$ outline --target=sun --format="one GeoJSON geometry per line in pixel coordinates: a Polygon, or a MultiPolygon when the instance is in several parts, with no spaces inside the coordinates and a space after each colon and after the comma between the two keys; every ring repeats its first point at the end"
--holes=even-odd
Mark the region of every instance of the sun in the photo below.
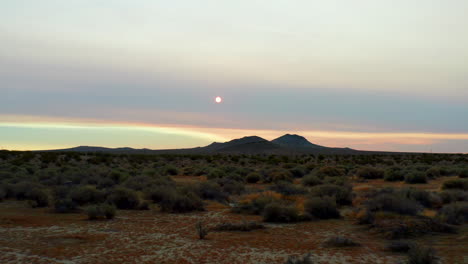
{"type": "Polygon", "coordinates": [[[220,103],[221,103],[223,99],[219,96],[218,95],[215,99],[215,102],[219,104],[220,103]]]}

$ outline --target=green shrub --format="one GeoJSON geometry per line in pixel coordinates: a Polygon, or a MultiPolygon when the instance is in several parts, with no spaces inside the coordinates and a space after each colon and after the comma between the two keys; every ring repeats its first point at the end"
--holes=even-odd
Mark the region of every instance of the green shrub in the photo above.
{"type": "Polygon", "coordinates": [[[240,204],[232,208],[232,211],[236,213],[241,213],[254,214],[258,215],[262,213],[265,207],[269,204],[275,202],[283,202],[277,197],[272,195],[264,194],[266,193],[262,193],[257,196],[258,197],[251,199],[253,200],[245,201],[241,202],[240,204]]]}
{"type": "Polygon", "coordinates": [[[403,181],[405,177],[404,170],[398,167],[392,167],[386,170],[385,169],[384,180],[387,181],[403,181]]]}
{"type": "Polygon", "coordinates": [[[64,198],[66,199],[60,199],[56,200],[54,206],[56,214],[57,213],[73,213],[77,211],[78,205],[69,198],[64,198]]]}
{"type": "Polygon", "coordinates": [[[226,174],[223,170],[217,169],[213,169],[208,173],[207,178],[207,179],[211,180],[213,179],[222,178],[226,176],[226,174]]]}
{"type": "Polygon", "coordinates": [[[359,178],[368,179],[379,179],[384,178],[384,172],[383,170],[372,167],[362,167],[361,169],[360,167],[356,173],[356,174],[359,178]]]}
{"type": "Polygon", "coordinates": [[[203,199],[211,200],[215,200],[221,202],[226,202],[229,198],[228,194],[224,193],[221,187],[218,183],[211,181],[205,181],[207,182],[202,182],[197,184],[196,189],[198,196],[202,198],[203,199]]]}
{"type": "Polygon", "coordinates": [[[0,187],[0,202],[4,200],[5,199],[7,195],[6,190],[0,187]]]}
{"type": "Polygon", "coordinates": [[[156,203],[160,203],[163,199],[174,196],[177,190],[174,187],[170,186],[156,186],[149,189],[145,190],[145,195],[146,199],[149,199],[156,203]]]}
{"type": "Polygon", "coordinates": [[[342,186],[335,185],[331,184],[321,184],[323,185],[318,185],[311,188],[310,193],[313,196],[323,197],[327,196],[331,196],[335,198],[337,204],[344,205],[348,205],[352,203],[353,194],[352,193],[352,187],[348,185],[342,186]]]}
{"type": "Polygon", "coordinates": [[[401,195],[393,193],[383,193],[367,201],[367,206],[369,210],[374,212],[377,211],[384,211],[407,215],[415,215],[424,208],[416,201],[410,199],[401,195]]]}
{"type": "Polygon", "coordinates": [[[267,205],[266,206],[263,211],[262,215],[265,222],[269,222],[286,223],[295,222],[299,220],[299,212],[297,208],[293,205],[288,205],[280,203],[274,202],[267,205]]]}
{"type": "Polygon", "coordinates": [[[102,203],[105,199],[105,196],[103,192],[98,190],[93,187],[87,186],[81,186],[75,188],[71,190],[69,195],[72,200],[73,201],[79,205],[94,204],[102,203]]]}
{"type": "Polygon", "coordinates": [[[427,192],[429,191],[413,188],[406,188],[398,191],[400,193],[405,197],[418,202],[424,206],[428,208],[431,208],[436,207],[442,204],[442,201],[440,197],[435,193],[427,192]]]}
{"type": "Polygon", "coordinates": [[[275,182],[274,183],[282,181],[291,182],[293,181],[293,177],[291,172],[287,170],[274,170],[269,173],[269,179],[271,179],[271,182],[275,182]]]}
{"type": "Polygon", "coordinates": [[[425,174],[426,173],[416,171],[412,171],[414,172],[411,172],[405,176],[405,182],[411,184],[427,183],[427,178],[425,174]]]}
{"type": "Polygon", "coordinates": [[[458,190],[459,189],[454,189],[452,190],[445,190],[441,192],[439,194],[442,200],[442,203],[445,204],[456,202],[460,201],[461,202],[465,201],[468,202],[468,191],[458,190]]]}
{"type": "Polygon", "coordinates": [[[159,204],[162,211],[174,213],[183,213],[195,211],[203,211],[204,209],[203,201],[195,193],[191,192],[184,192],[179,191],[174,193],[170,196],[164,198],[159,204]]]}
{"type": "Polygon", "coordinates": [[[163,170],[164,175],[170,175],[174,176],[179,174],[179,170],[175,167],[171,165],[167,165],[163,170]]]}
{"type": "Polygon", "coordinates": [[[441,169],[438,167],[432,167],[428,169],[425,173],[426,173],[426,177],[430,179],[432,179],[437,178],[441,176],[441,169]]]}
{"type": "Polygon", "coordinates": [[[305,201],[304,208],[305,212],[313,217],[321,219],[325,219],[338,218],[340,217],[340,213],[337,209],[336,203],[334,198],[330,197],[310,197],[305,201]]]}
{"type": "Polygon", "coordinates": [[[408,252],[408,257],[407,264],[434,264],[438,263],[438,258],[437,258],[435,250],[433,248],[421,246],[413,246],[408,252]]]}
{"type": "Polygon", "coordinates": [[[448,204],[442,207],[438,213],[438,216],[443,219],[446,223],[459,225],[460,224],[468,223],[468,202],[456,202],[454,203],[448,204]]]}
{"type": "Polygon", "coordinates": [[[119,209],[138,209],[139,203],[140,205],[140,200],[136,192],[132,190],[122,187],[118,187],[111,191],[108,197],[108,202],[114,205],[119,209]]]}
{"type": "Polygon", "coordinates": [[[227,178],[222,178],[217,180],[216,182],[221,186],[223,192],[233,195],[238,195],[244,192],[245,188],[245,186],[242,182],[236,181],[230,178],[231,177],[225,177],[227,178]]]}
{"type": "Polygon", "coordinates": [[[103,218],[109,219],[113,219],[114,218],[116,214],[116,210],[114,206],[107,204],[101,204],[97,205],[93,205],[86,208],[86,212],[89,220],[95,220],[103,218]]]}
{"type": "Polygon", "coordinates": [[[303,166],[297,166],[291,169],[290,170],[291,173],[293,177],[297,178],[301,178],[307,173],[307,169],[303,166]]]}
{"type": "Polygon", "coordinates": [[[249,173],[246,177],[247,184],[248,183],[257,183],[262,177],[262,175],[260,173],[256,172],[253,172],[249,173]]]}
{"type": "Polygon", "coordinates": [[[317,185],[322,184],[322,182],[319,177],[318,177],[314,174],[308,174],[302,178],[302,184],[305,186],[313,186],[317,185]]]}
{"type": "Polygon", "coordinates": [[[458,174],[459,178],[468,178],[468,169],[462,169],[458,174]]]}
{"type": "Polygon", "coordinates": [[[345,171],[341,168],[336,167],[332,166],[324,166],[314,171],[314,173],[317,177],[322,178],[328,176],[332,177],[343,176],[345,175],[345,171]]]}
{"type": "Polygon", "coordinates": [[[458,189],[466,191],[468,191],[468,179],[454,179],[446,181],[445,181],[442,186],[443,191],[444,190],[453,189],[458,189]]]}
{"type": "Polygon", "coordinates": [[[42,189],[31,189],[27,194],[27,199],[34,202],[30,205],[35,208],[36,207],[47,207],[49,204],[49,197],[46,191],[42,189]]]}
{"type": "Polygon", "coordinates": [[[290,196],[291,195],[298,195],[307,193],[307,192],[303,187],[287,182],[278,182],[269,188],[271,190],[281,194],[290,196]]]}

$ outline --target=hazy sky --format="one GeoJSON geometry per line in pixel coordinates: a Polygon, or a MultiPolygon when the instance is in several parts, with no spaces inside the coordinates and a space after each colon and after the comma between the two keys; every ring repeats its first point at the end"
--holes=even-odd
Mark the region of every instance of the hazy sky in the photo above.
{"type": "Polygon", "coordinates": [[[156,148],[193,147],[253,134],[272,139],[286,132],[302,134],[316,144],[374,150],[468,152],[468,0],[340,0],[318,1],[254,0],[168,1],[146,0],[5,0],[0,3],[0,149],[37,149],[71,147],[79,145],[123,146],[156,148]],[[223,96],[223,104],[214,104],[214,96],[223,96]]]}

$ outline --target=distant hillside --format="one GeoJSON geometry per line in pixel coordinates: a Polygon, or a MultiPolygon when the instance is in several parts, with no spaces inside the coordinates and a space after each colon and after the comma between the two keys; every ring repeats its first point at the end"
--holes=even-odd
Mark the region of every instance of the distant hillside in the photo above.
{"type": "Polygon", "coordinates": [[[81,146],[67,149],[51,150],[49,151],[64,151],[87,152],[123,153],[134,154],[274,154],[283,155],[306,154],[369,154],[378,152],[361,151],[348,148],[333,148],[317,145],[310,142],[305,138],[301,136],[292,134],[287,134],[271,141],[256,136],[250,136],[237,139],[222,143],[215,142],[207,146],[194,148],[180,149],[155,150],[145,149],[121,148],[111,148],[88,146],[81,146]]]}

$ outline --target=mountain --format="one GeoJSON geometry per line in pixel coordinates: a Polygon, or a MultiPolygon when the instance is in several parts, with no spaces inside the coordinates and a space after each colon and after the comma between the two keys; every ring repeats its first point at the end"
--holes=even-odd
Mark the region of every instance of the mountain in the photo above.
{"type": "Polygon", "coordinates": [[[52,151],[64,151],[87,152],[97,152],[135,154],[272,154],[285,155],[308,154],[368,154],[377,152],[360,151],[348,148],[333,148],[317,145],[310,142],[305,138],[299,135],[291,134],[287,134],[270,141],[257,136],[250,136],[237,139],[222,143],[216,142],[204,147],[181,149],[152,150],[148,149],[118,148],[110,148],[86,146],[82,146],[73,148],[57,150],[49,150],[52,151]]]}
{"type": "Polygon", "coordinates": [[[291,148],[309,148],[307,147],[314,148],[325,148],[325,147],[311,143],[305,138],[301,136],[294,134],[287,134],[282,136],[271,141],[273,143],[283,146],[291,148]]]}

